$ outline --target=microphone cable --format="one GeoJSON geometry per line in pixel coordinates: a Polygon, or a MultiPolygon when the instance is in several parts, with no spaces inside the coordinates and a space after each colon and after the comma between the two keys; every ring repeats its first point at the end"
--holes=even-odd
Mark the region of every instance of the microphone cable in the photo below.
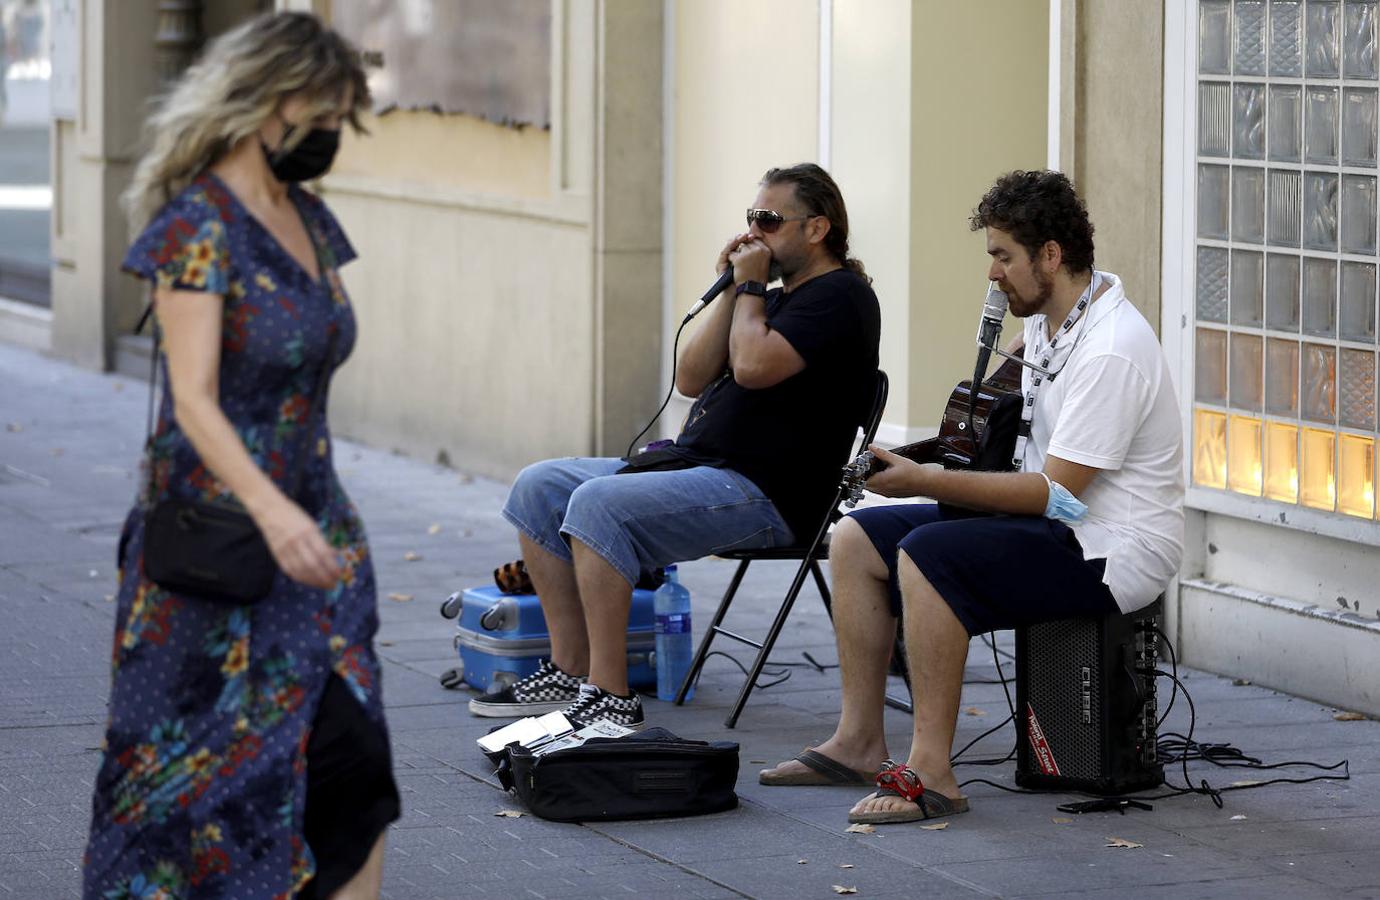
{"type": "Polygon", "coordinates": [[[692,318],[688,316],[683,319],[674,336],[672,350],[672,366],[670,382],[666,395],[656,412],[644,427],[630,442],[624,456],[625,459],[631,460],[634,448],[640,438],[649,431],[667,407],[675,389],[676,375],[678,364],[678,343],[684,328],[692,318]]]}

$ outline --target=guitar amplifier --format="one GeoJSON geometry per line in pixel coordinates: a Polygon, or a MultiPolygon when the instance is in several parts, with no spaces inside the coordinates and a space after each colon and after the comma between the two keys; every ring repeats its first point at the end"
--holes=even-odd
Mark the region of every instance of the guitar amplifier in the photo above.
{"type": "Polygon", "coordinates": [[[1152,788],[1164,783],[1163,768],[1156,755],[1157,715],[1154,671],[1158,662],[1161,599],[1137,612],[1094,619],[1067,619],[1016,630],[1016,698],[1019,717],[1016,783],[1029,789],[1117,794],[1152,788]]]}

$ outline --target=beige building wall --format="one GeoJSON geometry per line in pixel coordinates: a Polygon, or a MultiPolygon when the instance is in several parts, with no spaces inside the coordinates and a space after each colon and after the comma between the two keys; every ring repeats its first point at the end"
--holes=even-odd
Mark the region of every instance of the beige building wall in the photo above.
{"type": "Polygon", "coordinates": [[[1096,265],[1121,275],[1129,297],[1158,330],[1160,317],[1160,255],[1163,107],[1164,16],[1163,2],[1126,3],[1122,0],[1056,0],[1061,3],[1060,167],[1073,177],[1087,203],[1095,227],[1096,265]]]}
{"type": "MultiPolygon", "coordinates": [[[[761,175],[770,167],[819,160],[819,20],[817,3],[786,0],[743,3],[732,0],[697,0],[671,4],[670,77],[671,118],[667,176],[669,277],[662,390],[668,386],[670,341],[685,312],[714,281],[717,255],[730,237],[745,230],[744,211],[752,205],[761,175]]],[[[689,403],[679,397],[657,425],[661,434],[676,434],[689,403]]],[[[699,324],[693,321],[682,336],[682,344],[699,324]]]]}
{"type": "Polygon", "coordinates": [[[368,120],[369,136],[346,135],[337,164],[321,189],[361,257],[342,271],[357,317],[360,337],[353,356],[335,380],[331,412],[335,429],[370,443],[500,477],[511,476],[515,467],[540,456],[590,452],[592,441],[592,312],[590,172],[566,187],[552,184],[553,133],[536,128],[512,129],[465,116],[402,112],[368,120]]]}
{"type": "MultiPolygon", "coordinates": [[[[967,219],[996,176],[1013,169],[1044,169],[1047,156],[1048,4],[1019,0],[990,0],[980,3],[952,3],[939,0],[916,2],[911,29],[912,66],[911,117],[912,125],[910,207],[913,225],[910,263],[911,317],[909,322],[911,391],[907,410],[911,423],[936,425],[956,381],[971,377],[980,308],[986,292],[988,262],[983,234],[970,232],[967,219]]],[[[1008,316],[1005,341],[1017,327],[1008,316]]]]}
{"type": "Polygon", "coordinates": [[[552,129],[508,128],[465,116],[400,111],[369,121],[371,136],[346,140],[338,162],[321,187],[362,257],[343,271],[361,326],[359,344],[333,390],[332,417],[339,433],[504,479],[538,458],[619,451],[656,405],[661,331],[661,64],[663,27],[660,4],[555,0],[553,4],[552,129]]]}
{"type": "Polygon", "coordinates": [[[910,323],[913,314],[910,289],[911,245],[914,224],[908,200],[911,182],[912,3],[907,0],[835,0],[832,12],[832,57],[830,112],[830,151],[833,173],[842,188],[849,211],[852,249],[871,275],[882,313],[880,365],[889,375],[888,405],[879,438],[887,443],[904,444],[919,437],[908,414],[915,358],[910,341],[910,323]]]}

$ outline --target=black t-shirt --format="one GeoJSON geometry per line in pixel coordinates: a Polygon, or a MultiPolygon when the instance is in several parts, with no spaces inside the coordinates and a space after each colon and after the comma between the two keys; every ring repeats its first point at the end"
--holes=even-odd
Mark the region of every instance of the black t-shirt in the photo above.
{"type": "Polygon", "coordinates": [[[781,334],[804,360],[806,369],[769,388],[747,389],[737,383],[728,369],[702,393],[691,409],[686,425],[677,439],[674,452],[693,462],[730,468],[752,480],[774,504],[801,544],[811,539],[840,480],[840,469],[847,461],[858,431],[874,401],[880,327],[879,301],[866,280],[845,268],[813,278],[787,295],[777,288],[767,293],[767,326],[781,334]]]}

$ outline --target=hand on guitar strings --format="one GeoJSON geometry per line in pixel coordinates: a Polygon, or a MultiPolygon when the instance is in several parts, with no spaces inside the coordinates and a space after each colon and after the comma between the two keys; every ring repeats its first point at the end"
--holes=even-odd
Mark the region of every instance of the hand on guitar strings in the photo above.
{"type": "Polygon", "coordinates": [[[880,495],[894,498],[920,496],[929,496],[928,487],[934,472],[942,471],[942,466],[934,463],[921,464],[900,456],[874,444],[868,448],[875,458],[874,468],[876,472],[865,483],[867,490],[880,495]]]}

